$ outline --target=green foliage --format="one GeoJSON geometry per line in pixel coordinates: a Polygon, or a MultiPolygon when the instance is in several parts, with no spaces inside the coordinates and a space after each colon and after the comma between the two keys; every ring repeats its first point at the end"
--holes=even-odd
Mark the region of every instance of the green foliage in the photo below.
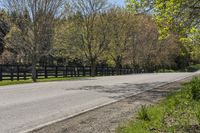
{"type": "Polygon", "coordinates": [[[126,0],[127,6],[129,8],[131,8],[134,13],[146,13],[150,11],[152,10],[150,9],[152,9],[154,4],[154,0],[126,0]]]}
{"type": "Polygon", "coordinates": [[[195,78],[189,86],[190,87],[193,100],[195,100],[199,101],[200,99],[200,78],[195,78]]]}
{"type": "MultiPolygon", "coordinates": [[[[200,1],[198,0],[126,0],[127,8],[131,11],[136,14],[151,14],[156,22],[159,28],[159,40],[162,40],[167,38],[172,35],[176,38],[178,43],[182,45],[183,49],[181,55],[180,56],[188,57],[194,61],[199,62],[200,52],[199,53],[200,49],[199,47],[200,43],[200,27],[199,23],[200,17],[200,1]]],[[[184,59],[186,62],[190,62],[190,60],[184,59]]]]}
{"type": "Polygon", "coordinates": [[[175,72],[175,70],[169,69],[160,69],[156,72],[160,73],[164,73],[162,72],[167,73],[175,72]]]}
{"type": "Polygon", "coordinates": [[[199,12],[199,7],[200,1],[198,0],[149,0],[127,0],[126,3],[127,3],[127,7],[134,12],[141,13],[142,10],[144,14],[145,13],[144,11],[148,9],[152,9],[150,13],[154,15],[158,25],[159,25],[160,29],[160,38],[162,39],[169,35],[172,32],[179,35],[184,38],[185,36],[189,34],[193,34],[195,30],[199,30],[198,26],[200,13],[199,12]]]}
{"type": "Polygon", "coordinates": [[[162,102],[160,104],[148,107],[143,107],[139,112],[140,116],[141,114],[141,119],[132,121],[127,125],[118,129],[117,132],[122,133],[140,133],[168,132],[179,132],[183,133],[188,132],[200,132],[199,127],[197,128],[193,128],[194,126],[199,125],[200,121],[200,103],[199,99],[200,89],[200,76],[199,78],[195,78],[189,83],[184,85],[180,92],[177,92],[169,96],[162,102]],[[148,122],[147,120],[148,117],[148,122]]]}
{"type": "Polygon", "coordinates": [[[150,117],[148,113],[148,110],[146,106],[142,106],[140,111],[138,113],[138,118],[139,120],[150,121],[150,117]]]}
{"type": "Polygon", "coordinates": [[[197,65],[192,65],[188,67],[187,66],[187,71],[190,72],[194,72],[200,70],[200,64],[195,64],[197,65]]]}
{"type": "Polygon", "coordinates": [[[200,125],[200,105],[197,105],[195,114],[199,125],[200,125]]]}
{"type": "MultiPolygon", "coordinates": [[[[155,71],[155,72],[160,73],[167,73],[180,72],[195,72],[199,70],[200,70],[200,64],[196,64],[194,65],[190,65],[190,66],[177,69],[172,70],[174,69],[160,69],[155,71]]],[[[181,66],[183,66],[182,64],[181,66]]]]}
{"type": "Polygon", "coordinates": [[[4,38],[9,31],[9,27],[8,14],[4,11],[0,9],[0,53],[2,53],[4,49],[5,45],[4,38]]]}
{"type": "MultiPolygon", "coordinates": [[[[6,47],[8,49],[17,57],[16,62],[26,64],[30,63],[35,64],[39,62],[44,62],[43,59],[50,57],[48,62],[61,62],[66,65],[77,60],[83,65],[105,65],[114,66],[118,68],[125,66],[133,67],[138,71],[153,72],[160,68],[172,68],[176,67],[185,69],[185,67],[193,61],[198,62],[200,55],[200,48],[193,44],[199,44],[200,31],[199,26],[194,24],[198,15],[191,12],[194,11],[187,8],[191,4],[195,4],[196,0],[189,2],[189,0],[156,0],[126,0],[129,11],[119,8],[112,8],[108,9],[107,0],[92,0],[88,1],[80,0],[72,1],[69,3],[65,3],[66,10],[61,14],[65,17],[59,18],[61,11],[61,8],[57,9],[56,14],[52,13],[43,13],[37,10],[32,14],[31,8],[36,9],[30,4],[26,4],[29,0],[25,0],[25,2],[13,2],[1,1],[10,5],[9,10],[6,9],[10,14],[6,17],[0,17],[7,21],[10,20],[10,31],[4,39],[7,44],[6,47]],[[191,19],[187,19],[190,13],[193,15],[191,19]],[[183,10],[184,8],[184,12],[179,12],[183,10]]],[[[59,6],[42,6],[48,3],[43,3],[43,0],[40,0],[42,4],[34,5],[42,9],[46,7],[50,8],[59,6]]],[[[53,1],[48,4],[56,4],[57,1],[53,1]]],[[[164,72],[173,72],[173,70],[164,70],[164,72]]]]}

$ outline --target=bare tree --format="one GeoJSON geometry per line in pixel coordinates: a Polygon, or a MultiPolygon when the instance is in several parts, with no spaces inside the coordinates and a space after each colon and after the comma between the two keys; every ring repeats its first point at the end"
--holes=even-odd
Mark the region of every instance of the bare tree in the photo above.
{"type": "Polygon", "coordinates": [[[107,49],[108,43],[109,45],[108,32],[108,24],[106,20],[105,18],[104,20],[105,14],[106,16],[105,12],[108,7],[108,5],[107,0],[77,0],[75,1],[71,1],[71,6],[73,10],[74,14],[73,15],[72,21],[74,28],[75,38],[72,39],[75,41],[75,44],[79,50],[85,57],[89,62],[92,68],[92,76],[95,76],[95,67],[97,62],[99,58],[107,49]]]}
{"type": "Polygon", "coordinates": [[[123,9],[117,8],[113,8],[107,12],[107,17],[109,24],[109,37],[110,39],[109,50],[107,54],[108,57],[109,55],[114,62],[117,70],[119,73],[119,68],[122,67],[125,62],[124,63],[124,59],[126,56],[127,51],[128,47],[128,44],[130,40],[130,34],[133,29],[131,28],[134,26],[134,22],[130,20],[134,17],[130,15],[132,14],[123,9]]]}
{"type": "Polygon", "coordinates": [[[36,66],[38,62],[43,56],[48,55],[51,50],[51,44],[53,39],[54,33],[55,19],[60,16],[60,13],[64,4],[64,0],[9,0],[3,1],[5,0],[1,1],[1,2],[12,17],[12,21],[14,25],[11,31],[7,37],[7,41],[10,47],[14,49],[18,52],[22,54],[22,53],[29,58],[30,62],[32,65],[32,78],[35,83],[36,81],[36,66]]]}

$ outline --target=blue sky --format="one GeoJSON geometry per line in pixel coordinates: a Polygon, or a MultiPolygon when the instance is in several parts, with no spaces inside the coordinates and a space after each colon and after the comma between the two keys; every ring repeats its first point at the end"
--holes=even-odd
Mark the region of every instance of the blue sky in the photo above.
{"type": "Polygon", "coordinates": [[[124,6],[125,5],[124,0],[110,0],[110,2],[113,2],[111,3],[116,4],[120,6],[124,6]]]}

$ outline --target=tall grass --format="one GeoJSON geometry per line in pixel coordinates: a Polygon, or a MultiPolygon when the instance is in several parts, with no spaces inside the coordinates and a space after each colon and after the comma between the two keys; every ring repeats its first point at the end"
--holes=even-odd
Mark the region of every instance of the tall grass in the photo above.
{"type": "Polygon", "coordinates": [[[117,130],[118,133],[177,133],[175,132],[182,133],[200,133],[200,78],[194,78],[191,82],[187,84],[182,87],[180,92],[177,92],[169,96],[163,101],[159,104],[152,106],[148,107],[144,106],[141,109],[138,113],[138,117],[125,126],[123,127],[119,127],[117,130]]]}

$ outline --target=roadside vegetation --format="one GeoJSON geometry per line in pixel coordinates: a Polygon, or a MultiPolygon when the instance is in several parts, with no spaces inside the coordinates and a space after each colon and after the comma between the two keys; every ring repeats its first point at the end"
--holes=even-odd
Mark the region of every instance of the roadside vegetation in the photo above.
{"type": "Polygon", "coordinates": [[[200,64],[194,64],[196,65],[191,65],[183,69],[160,69],[155,72],[159,73],[164,73],[177,72],[195,72],[199,70],[200,70],[200,64]]]}
{"type": "Polygon", "coordinates": [[[133,121],[130,122],[126,125],[117,129],[117,133],[177,133],[199,133],[200,131],[200,77],[196,78],[194,78],[191,82],[184,85],[179,92],[174,93],[169,96],[163,101],[157,105],[147,106],[142,106],[136,117],[133,121]]]}
{"type": "Polygon", "coordinates": [[[186,70],[189,72],[192,72],[200,70],[200,64],[198,64],[194,65],[188,66],[186,70]]]}
{"type": "MultiPolygon", "coordinates": [[[[91,66],[92,70],[91,72],[94,77],[95,73],[95,66],[106,66],[118,68],[132,68],[137,72],[153,72],[162,70],[169,71],[185,70],[188,66],[200,63],[200,50],[199,39],[200,34],[199,17],[200,4],[199,0],[181,0],[177,1],[171,0],[165,1],[163,5],[163,0],[125,0],[126,7],[117,7],[111,4],[109,0],[37,0],[37,2],[28,0],[18,1],[20,0],[0,0],[0,64],[14,64],[31,65],[32,79],[36,83],[36,65],[55,65],[74,66],[78,65],[83,66],[91,66]]],[[[191,66],[189,70],[194,70],[191,66]]]]}

